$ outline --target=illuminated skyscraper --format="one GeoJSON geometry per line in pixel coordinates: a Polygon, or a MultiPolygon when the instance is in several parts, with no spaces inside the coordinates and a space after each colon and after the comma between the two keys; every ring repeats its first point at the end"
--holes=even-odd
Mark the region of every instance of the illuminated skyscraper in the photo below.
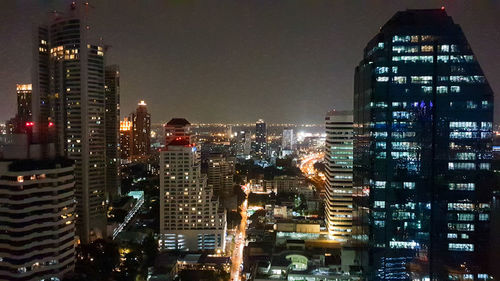
{"type": "Polygon", "coordinates": [[[104,49],[99,38],[93,38],[92,30],[86,17],[90,6],[73,2],[69,11],[63,15],[56,13],[48,25],[39,26],[38,31],[35,35],[32,102],[33,108],[34,134],[41,143],[51,136],[40,129],[52,125],[56,131],[55,138],[57,153],[75,161],[76,196],[77,232],[82,242],[86,243],[93,239],[105,236],[106,223],[105,204],[106,167],[105,122],[105,89],[104,49]]]}
{"type": "Polygon", "coordinates": [[[147,106],[144,101],[140,101],[136,110],[136,112],[131,114],[132,128],[132,133],[133,137],[132,142],[132,156],[134,157],[141,158],[149,156],[150,152],[151,136],[151,117],[147,110],[147,106]]]}
{"type": "Polygon", "coordinates": [[[22,125],[23,124],[29,121],[32,121],[32,97],[31,99],[32,91],[32,84],[16,84],[17,96],[17,106],[18,108],[17,113],[17,117],[20,121],[22,125]]]}
{"type": "Polygon", "coordinates": [[[120,194],[120,182],[118,176],[119,144],[120,116],[120,93],[119,68],[116,64],[110,66],[106,66],[105,71],[105,109],[106,151],[106,193],[108,197],[113,197],[120,194]]]}
{"type": "MultiPolygon", "coordinates": [[[[207,177],[201,174],[200,158],[196,146],[190,142],[190,135],[181,135],[181,130],[177,130],[178,134],[175,139],[171,140],[160,153],[160,246],[165,249],[178,249],[195,251],[202,250],[215,250],[219,249],[223,251],[225,246],[226,216],[224,209],[219,209],[219,202],[213,198],[213,190],[207,187],[207,177]]],[[[180,118],[170,122],[177,122],[180,118]]],[[[184,132],[189,130],[184,128],[184,132]]]]}
{"type": "Polygon", "coordinates": [[[369,190],[369,236],[372,275],[369,280],[489,280],[488,256],[489,246],[490,211],[492,196],[491,171],[492,151],[493,93],[460,27],[442,10],[410,10],[396,13],[366,46],[363,59],[356,69],[354,105],[355,151],[354,172],[355,186],[369,190]]]}
{"type": "Polygon", "coordinates": [[[256,156],[260,157],[261,158],[265,158],[267,155],[267,135],[266,124],[263,119],[259,119],[256,123],[256,129],[255,138],[256,150],[255,152],[256,156]]]}
{"type": "Polygon", "coordinates": [[[129,118],[125,117],[123,121],[120,121],[120,143],[119,147],[120,155],[120,159],[125,160],[130,160],[130,158],[132,154],[132,122],[127,119],[129,118]]]}
{"type": "Polygon", "coordinates": [[[353,117],[352,112],[340,111],[332,111],[327,113],[325,120],[326,135],[325,148],[325,167],[326,173],[325,192],[325,215],[328,232],[331,238],[341,241],[346,241],[352,234],[353,204],[353,178],[352,174],[353,168],[353,117]]]}

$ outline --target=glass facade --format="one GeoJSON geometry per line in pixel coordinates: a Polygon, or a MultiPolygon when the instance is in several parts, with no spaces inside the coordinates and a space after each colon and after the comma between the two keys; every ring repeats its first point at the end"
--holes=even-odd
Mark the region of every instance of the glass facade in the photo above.
{"type": "Polygon", "coordinates": [[[354,187],[364,190],[365,198],[357,208],[367,223],[360,234],[368,235],[370,243],[369,280],[460,280],[471,275],[475,281],[488,276],[487,260],[490,204],[492,192],[489,180],[492,152],[493,93],[460,27],[442,10],[408,10],[396,14],[367,45],[360,65],[356,68],[354,110],[355,147],[354,152],[354,187]]]}

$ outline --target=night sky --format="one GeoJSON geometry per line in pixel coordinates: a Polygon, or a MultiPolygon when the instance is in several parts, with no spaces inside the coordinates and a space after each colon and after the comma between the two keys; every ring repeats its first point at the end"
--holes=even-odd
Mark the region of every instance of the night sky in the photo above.
{"type": "MultiPolygon", "coordinates": [[[[411,8],[439,8],[444,5],[447,11],[463,29],[494,91],[500,93],[500,1],[488,0],[477,1],[465,0],[461,1],[341,0],[318,1],[314,0],[293,1],[289,0],[256,1],[230,0],[171,1],[133,0],[90,1],[94,8],[91,15],[94,31],[104,38],[105,43],[112,46],[107,56],[108,64],[119,64],[121,71],[121,116],[127,116],[141,99],[147,101],[154,123],[181,116],[197,122],[231,122],[254,121],[261,117],[270,122],[322,123],[324,113],[332,108],[352,110],[352,102],[354,69],[361,59],[364,46],[396,11],[411,8]]],[[[29,82],[32,59],[32,25],[48,18],[48,11],[55,9],[64,10],[71,1],[55,1],[35,0],[13,1],[2,0],[0,4],[0,97],[0,121],[14,116],[16,109],[15,83],[29,82]]],[[[496,107],[500,109],[500,99],[496,98],[496,107]]]]}

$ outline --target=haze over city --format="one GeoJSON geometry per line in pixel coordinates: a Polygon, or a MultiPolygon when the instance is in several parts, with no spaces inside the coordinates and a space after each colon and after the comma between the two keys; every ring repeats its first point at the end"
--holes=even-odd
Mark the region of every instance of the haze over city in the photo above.
{"type": "Polygon", "coordinates": [[[0,97],[0,281],[489,281],[500,280],[500,127],[495,121],[495,91],[500,90],[500,7],[497,1],[270,1],[258,0],[148,1],[19,1],[0,3],[0,97]]]}
{"type": "MultiPolygon", "coordinates": [[[[500,76],[500,30],[500,1],[346,1],[189,1],[91,1],[90,17],[93,34],[103,37],[104,44],[112,45],[106,62],[120,64],[121,78],[122,113],[131,112],[140,100],[146,101],[152,114],[153,122],[168,121],[171,117],[184,116],[195,122],[254,122],[258,117],[273,122],[323,123],[323,114],[334,107],[338,109],[352,109],[353,80],[354,66],[358,64],[366,43],[395,11],[411,8],[439,8],[444,5],[447,11],[462,27],[494,91],[500,91],[500,82],[495,78],[500,76]]],[[[64,11],[69,1],[21,1],[3,1],[0,5],[0,35],[2,39],[0,79],[0,95],[4,98],[0,106],[0,119],[5,120],[14,114],[15,95],[15,83],[30,83],[32,55],[32,28],[35,23],[46,21],[52,9],[64,11]]]]}

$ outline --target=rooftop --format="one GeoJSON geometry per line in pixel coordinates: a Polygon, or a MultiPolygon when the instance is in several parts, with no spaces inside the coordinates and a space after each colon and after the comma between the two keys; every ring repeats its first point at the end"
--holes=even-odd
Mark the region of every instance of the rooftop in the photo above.
{"type": "Polygon", "coordinates": [[[170,126],[185,126],[190,125],[190,122],[188,121],[184,118],[173,118],[165,125],[170,126]]]}

